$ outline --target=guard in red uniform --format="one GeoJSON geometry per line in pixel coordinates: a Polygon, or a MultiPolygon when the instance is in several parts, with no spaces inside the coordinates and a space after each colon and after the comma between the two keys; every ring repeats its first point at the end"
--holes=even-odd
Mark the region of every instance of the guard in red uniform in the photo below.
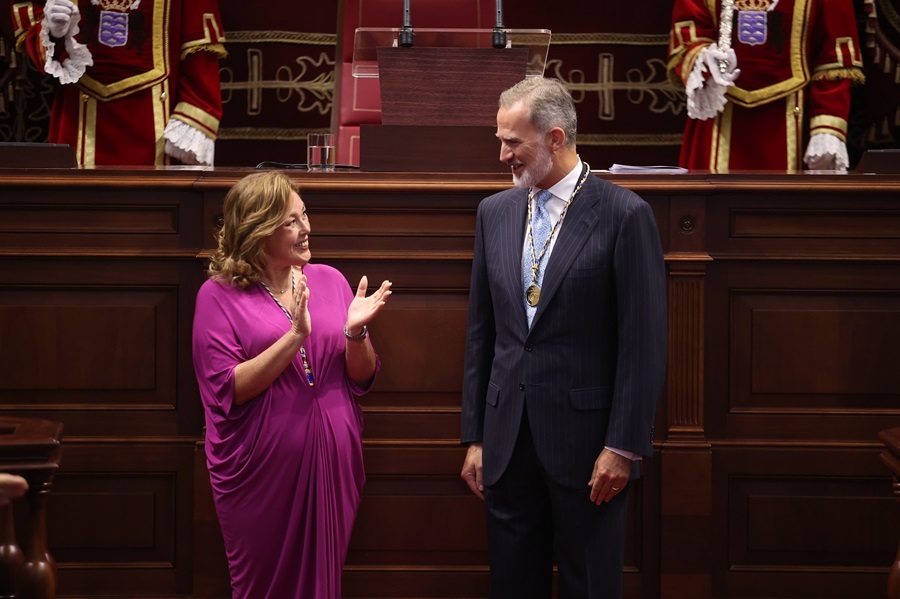
{"type": "Polygon", "coordinates": [[[166,165],[173,159],[183,164],[213,165],[214,145],[222,112],[218,59],[225,56],[224,37],[216,0],[47,0],[45,7],[33,2],[12,3],[17,49],[26,53],[40,70],[56,78],[60,84],[52,107],[48,141],[73,145],[80,165],[166,165]]]}
{"type": "Polygon", "coordinates": [[[851,83],[863,83],[862,63],[852,0],[675,0],[670,38],[668,70],[671,81],[686,87],[688,115],[680,161],[683,167],[721,172],[732,170],[762,170],[795,171],[803,169],[804,161],[810,170],[846,170],[849,163],[846,146],[851,83]]]}

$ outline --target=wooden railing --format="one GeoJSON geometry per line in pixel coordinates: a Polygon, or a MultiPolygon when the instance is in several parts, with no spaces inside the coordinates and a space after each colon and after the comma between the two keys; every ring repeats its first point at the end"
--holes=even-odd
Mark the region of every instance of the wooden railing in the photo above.
{"type": "Polygon", "coordinates": [[[24,552],[18,542],[13,502],[0,507],[0,598],[33,599],[53,599],[56,591],[56,566],[47,546],[46,507],[55,472],[59,464],[61,452],[60,444],[63,427],[61,423],[47,420],[24,418],[0,417],[0,471],[21,475],[27,480],[29,488],[23,500],[28,508],[19,514],[24,517],[17,519],[27,533],[27,538],[23,540],[24,552]]]}

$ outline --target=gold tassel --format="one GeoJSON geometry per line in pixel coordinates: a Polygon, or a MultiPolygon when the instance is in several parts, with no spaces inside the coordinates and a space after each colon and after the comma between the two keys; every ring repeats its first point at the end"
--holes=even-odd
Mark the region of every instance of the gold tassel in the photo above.
{"type": "Polygon", "coordinates": [[[859,68],[841,68],[837,69],[831,69],[813,74],[812,80],[835,80],[848,79],[854,84],[861,84],[865,83],[865,76],[859,68]]]}

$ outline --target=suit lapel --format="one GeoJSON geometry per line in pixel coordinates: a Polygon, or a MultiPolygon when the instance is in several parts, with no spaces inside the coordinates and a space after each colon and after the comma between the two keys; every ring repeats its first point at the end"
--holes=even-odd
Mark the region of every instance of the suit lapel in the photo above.
{"type": "Polygon", "coordinates": [[[549,258],[541,286],[541,297],[532,324],[532,329],[557,290],[569,268],[592,233],[599,218],[594,208],[600,198],[598,182],[589,180],[578,193],[570,206],[549,258]]]}

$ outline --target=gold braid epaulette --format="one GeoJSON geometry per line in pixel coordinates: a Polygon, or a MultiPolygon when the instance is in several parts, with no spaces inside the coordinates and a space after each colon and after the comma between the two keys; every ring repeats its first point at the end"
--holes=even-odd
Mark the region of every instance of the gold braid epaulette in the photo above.
{"type": "Polygon", "coordinates": [[[824,71],[818,72],[813,75],[812,80],[834,80],[849,79],[853,85],[860,85],[865,83],[865,76],[862,70],[856,67],[829,69],[824,71]]]}

